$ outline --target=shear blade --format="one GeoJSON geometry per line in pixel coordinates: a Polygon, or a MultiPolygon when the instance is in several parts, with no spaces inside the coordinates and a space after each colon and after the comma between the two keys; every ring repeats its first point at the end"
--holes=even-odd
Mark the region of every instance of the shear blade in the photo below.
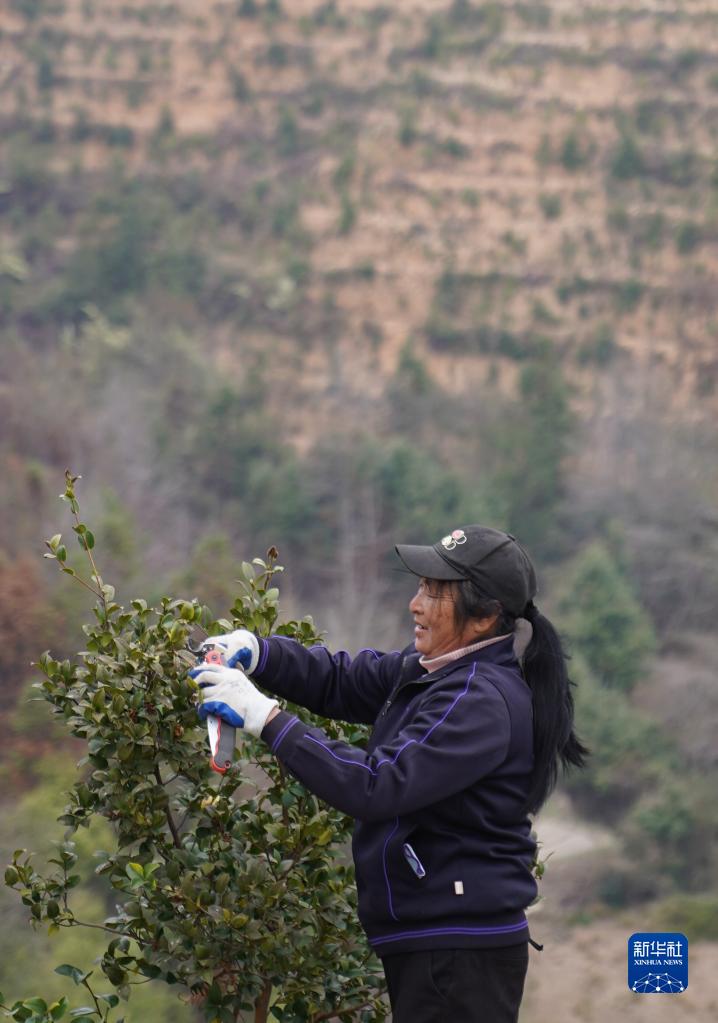
{"type": "Polygon", "coordinates": [[[217,752],[219,747],[220,733],[220,719],[213,715],[209,715],[206,720],[210,747],[213,757],[217,752]]]}

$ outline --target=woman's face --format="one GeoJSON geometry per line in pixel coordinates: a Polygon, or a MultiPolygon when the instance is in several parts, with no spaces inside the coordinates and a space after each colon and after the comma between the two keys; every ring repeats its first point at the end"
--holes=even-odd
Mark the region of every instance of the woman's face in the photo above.
{"type": "Polygon", "coordinates": [[[415,646],[417,651],[427,658],[433,658],[468,645],[486,637],[488,631],[481,628],[481,621],[471,620],[461,628],[457,626],[454,616],[454,593],[452,585],[422,578],[417,591],[408,607],[415,621],[415,646]]]}

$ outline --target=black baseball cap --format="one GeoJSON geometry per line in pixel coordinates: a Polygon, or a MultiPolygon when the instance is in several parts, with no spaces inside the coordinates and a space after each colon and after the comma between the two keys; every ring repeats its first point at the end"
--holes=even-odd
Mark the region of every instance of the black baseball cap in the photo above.
{"type": "Polygon", "coordinates": [[[479,525],[469,525],[453,530],[432,546],[396,545],[396,552],[407,569],[416,576],[437,580],[471,580],[486,598],[496,599],[512,614],[520,617],[537,592],[537,583],[535,569],[525,549],[512,535],[490,527],[479,525]]]}

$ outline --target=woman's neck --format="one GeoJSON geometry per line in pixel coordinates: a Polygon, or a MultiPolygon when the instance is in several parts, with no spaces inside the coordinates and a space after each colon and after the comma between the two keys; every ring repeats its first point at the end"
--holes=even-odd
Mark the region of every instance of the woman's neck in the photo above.
{"type": "Polygon", "coordinates": [[[432,658],[421,657],[419,663],[429,672],[436,671],[455,660],[457,660],[466,655],[474,652],[482,648],[507,638],[511,634],[502,634],[504,635],[494,636],[489,638],[445,653],[432,658]]]}

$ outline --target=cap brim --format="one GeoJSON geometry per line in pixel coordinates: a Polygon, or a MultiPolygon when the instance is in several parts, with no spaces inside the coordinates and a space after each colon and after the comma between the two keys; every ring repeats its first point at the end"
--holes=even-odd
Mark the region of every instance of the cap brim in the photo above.
{"type": "Polygon", "coordinates": [[[442,580],[457,580],[466,579],[465,575],[448,564],[437,552],[432,546],[406,545],[396,545],[395,549],[398,556],[410,573],[423,578],[442,580]]]}

